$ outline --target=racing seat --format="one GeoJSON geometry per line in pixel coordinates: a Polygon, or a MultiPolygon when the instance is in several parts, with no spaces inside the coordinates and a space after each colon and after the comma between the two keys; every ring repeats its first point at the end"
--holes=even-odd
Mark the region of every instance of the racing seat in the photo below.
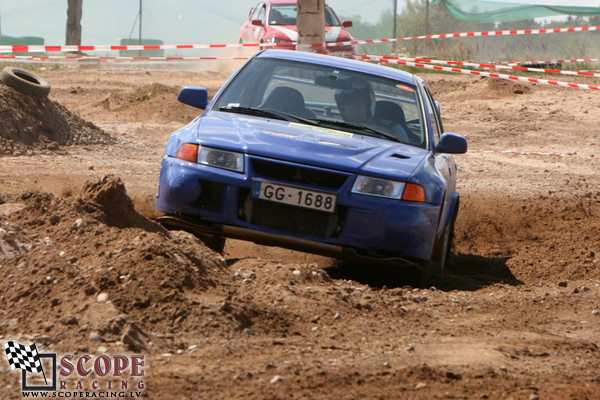
{"type": "Polygon", "coordinates": [[[377,101],[375,107],[374,120],[379,123],[384,125],[389,124],[396,124],[400,125],[405,128],[406,124],[405,117],[402,107],[395,103],[390,101],[377,101]]]}
{"type": "Polygon", "coordinates": [[[306,107],[303,95],[296,89],[291,88],[289,87],[281,86],[273,89],[268,96],[258,108],[269,108],[291,114],[299,117],[308,118],[315,118],[315,114],[306,107]]]}
{"type": "Polygon", "coordinates": [[[416,135],[415,135],[406,122],[404,112],[401,106],[396,103],[389,101],[377,101],[376,103],[373,121],[376,123],[393,131],[395,126],[400,126],[406,134],[410,143],[419,145],[423,140],[416,135]]]}

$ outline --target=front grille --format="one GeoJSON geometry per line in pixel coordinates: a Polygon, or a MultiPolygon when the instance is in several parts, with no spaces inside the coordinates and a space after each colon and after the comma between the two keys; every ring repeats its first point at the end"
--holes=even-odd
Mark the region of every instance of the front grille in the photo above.
{"type": "Polygon", "coordinates": [[[339,189],[348,179],[347,175],[326,171],[292,165],[257,159],[252,159],[252,165],[256,173],[262,177],[285,181],[293,183],[311,185],[331,189],[339,189]]]}
{"type": "Polygon", "coordinates": [[[335,237],[340,234],[342,227],[345,208],[339,206],[335,212],[331,213],[267,201],[250,198],[250,191],[242,191],[240,201],[239,218],[252,224],[284,232],[308,236],[313,236],[326,238],[335,237]]]}

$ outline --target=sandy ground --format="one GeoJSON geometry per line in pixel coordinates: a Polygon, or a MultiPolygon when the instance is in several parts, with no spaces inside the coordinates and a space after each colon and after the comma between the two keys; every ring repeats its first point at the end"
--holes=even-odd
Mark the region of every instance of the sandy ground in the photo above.
{"type": "MultiPolygon", "coordinates": [[[[41,351],[62,354],[145,354],[144,397],[167,399],[600,399],[600,138],[600,94],[595,92],[456,75],[422,74],[441,104],[445,129],[466,136],[471,150],[486,150],[458,156],[461,203],[450,269],[427,288],[413,288],[399,273],[371,265],[347,265],[328,258],[230,240],[223,255],[212,252],[192,236],[183,232],[167,232],[151,221],[161,155],[169,134],[195,117],[197,111],[176,102],[176,92],[184,85],[206,86],[213,94],[227,77],[224,66],[203,71],[141,67],[65,68],[37,73],[53,85],[48,101],[25,101],[20,94],[0,84],[0,113],[5,127],[0,144],[0,340],[36,341],[41,351]],[[563,154],[567,157],[507,154],[505,150],[563,154]],[[76,133],[53,131],[62,116],[76,133]],[[51,127],[27,119],[35,114],[51,127]]],[[[0,361],[0,399],[20,398],[20,374],[0,361]]]]}

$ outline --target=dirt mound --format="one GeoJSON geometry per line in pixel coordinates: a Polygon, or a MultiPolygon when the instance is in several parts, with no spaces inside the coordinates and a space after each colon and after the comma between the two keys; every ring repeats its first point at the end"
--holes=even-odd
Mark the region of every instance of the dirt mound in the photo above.
{"type": "Polygon", "coordinates": [[[113,92],[96,104],[96,106],[109,111],[119,113],[119,116],[128,120],[176,121],[189,122],[199,114],[199,110],[178,102],[177,97],[180,87],[172,86],[168,86],[158,83],[152,83],[121,92],[113,92]]]}
{"type": "MultiPolygon", "coordinates": [[[[471,149],[572,154],[577,157],[528,156],[504,153],[471,153],[457,157],[461,206],[456,228],[456,246],[449,270],[426,288],[408,287],[405,271],[369,264],[351,264],[303,253],[228,239],[222,258],[205,247],[194,236],[180,231],[167,232],[136,214],[126,193],[148,205],[155,196],[158,168],[169,132],[181,125],[168,116],[186,108],[170,96],[163,103],[152,97],[123,110],[109,111],[96,105],[110,93],[123,93],[156,81],[173,88],[193,82],[220,86],[207,75],[169,70],[159,72],[71,70],[41,72],[52,84],[52,98],[121,138],[116,145],[72,148],[65,157],[4,157],[0,163],[0,286],[0,338],[28,344],[35,341],[41,351],[62,354],[129,354],[133,349],[146,355],[147,398],[178,399],[199,396],[217,399],[279,398],[490,398],[597,399],[600,392],[598,325],[600,321],[600,198],[597,160],[588,156],[600,154],[597,133],[600,99],[590,92],[533,84],[531,94],[519,95],[501,86],[488,88],[490,78],[429,74],[423,75],[441,104],[445,128],[466,136],[471,149]],[[107,173],[121,176],[128,190],[114,177],[99,178],[107,173]],[[166,123],[154,123],[158,111],[166,123]]],[[[2,399],[20,399],[21,374],[0,361],[2,399]]]]}
{"type": "Polygon", "coordinates": [[[176,97],[179,89],[175,87],[169,87],[159,83],[152,83],[152,84],[139,87],[121,92],[114,92],[109,95],[98,103],[97,105],[101,106],[108,110],[113,111],[123,110],[140,104],[146,103],[152,100],[160,99],[164,99],[167,97],[176,97]]]}
{"type": "Polygon", "coordinates": [[[460,81],[452,79],[448,78],[448,79],[443,78],[435,81],[428,82],[428,85],[433,94],[436,95],[439,93],[454,93],[466,91],[469,87],[475,83],[475,81],[471,82],[468,82],[464,80],[460,80],[460,81]]]}
{"type": "Polygon", "coordinates": [[[508,96],[524,94],[530,94],[532,91],[531,86],[508,80],[500,79],[485,78],[487,87],[491,95],[508,96]]]}
{"type": "Polygon", "coordinates": [[[528,199],[521,199],[468,195],[463,196],[455,234],[458,253],[464,255],[457,258],[457,263],[483,267],[478,271],[473,267],[473,272],[482,276],[494,276],[493,269],[501,262],[520,281],[534,283],[544,280],[554,282],[582,279],[600,279],[600,261],[596,253],[600,247],[600,191],[591,191],[580,194],[573,190],[572,198],[564,198],[555,194],[541,195],[528,199]],[[474,258],[464,257],[465,254],[478,254],[481,258],[479,264],[474,258]]]}
{"type": "Polygon", "coordinates": [[[449,76],[441,79],[428,82],[433,94],[437,96],[438,101],[445,99],[468,101],[472,101],[472,99],[495,99],[501,97],[510,97],[520,95],[524,95],[532,93],[531,86],[517,82],[501,79],[484,77],[478,78],[473,78],[469,81],[466,81],[460,77],[454,76],[449,76]]]}
{"type": "Polygon", "coordinates": [[[101,180],[88,182],[82,190],[78,198],[78,204],[91,215],[95,215],[97,219],[108,225],[122,228],[131,227],[139,227],[148,231],[165,233],[165,229],[140,214],[135,210],[133,201],[126,193],[125,187],[122,181],[114,176],[104,176],[101,180]]]}
{"type": "Polygon", "coordinates": [[[60,146],[66,146],[76,144],[103,144],[114,143],[114,139],[93,124],[80,118],[61,105],[47,98],[38,98],[24,95],[8,86],[0,85],[0,117],[2,121],[0,128],[0,154],[12,154],[17,155],[28,150],[56,150],[60,146]]]}
{"type": "MultiPolygon", "coordinates": [[[[0,270],[5,279],[0,282],[0,309],[6,310],[6,322],[0,328],[0,335],[18,337],[31,334],[37,342],[49,345],[56,343],[83,351],[94,349],[102,343],[122,345],[131,350],[165,351],[173,345],[167,338],[174,332],[208,323],[203,310],[213,307],[217,313],[227,295],[214,289],[208,297],[217,303],[207,306],[206,290],[222,287],[215,282],[223,280],[224,260],[191,235],[183,232],[168,232],[135,211],[120,179],[106,176],[97,182],[88,182],[78,196],[69,199],[59,198],[47,193],[29,192],[9,199],[0,210],[0,270]]],[[[238,322],[232,321],[230,329],[236,329],[238,322]]]]}

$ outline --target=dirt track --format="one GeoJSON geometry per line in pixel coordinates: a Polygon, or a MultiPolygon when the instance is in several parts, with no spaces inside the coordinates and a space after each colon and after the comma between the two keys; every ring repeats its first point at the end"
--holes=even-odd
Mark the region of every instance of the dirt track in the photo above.
{"type": "MultiPolygon", "coordinates": [[[[455,75],[423,75],[441,104],[446,130],[467,136],[471,150],[509,150],[572,154],[567,157],[472,152],[458,157],[461,205],[451,269],[428,288],[411,288],[401,276],[369,265],[346,265],[327,258],[229,240],[222,256],[210,251],[188,233],[165,231],[142,215],[151,218],[161,156],[169,133],[194,118],[196,110],[177,103],[174,96],[182,85],[202,85],[214,93],[227,76],[215,72],[141,71],[106,71],[93,69],[38,72],[52,85],[51,105],[18,100],[19,94],[0,84],[0,115],[14,124],[13,136],[25,131],[31,139],[43,124],[26,129],[27,116],[50,107],[73,126],[71,145],[60,142],[69,131],[26,144],[0,131],[0,231],[0,340],[35,341],[43,351],[76,354],[129,354],[136,350],[146,355],[146,395],[162,399],[392,399],[475,398],[504,399],[600,399],[600,159],[600,138],[600,93],[455,75]],[[105,293],[110,301],[97,301],[105,293]],[[84,123],[90,120],[100,131],[84,123]]],[[[1,399],[19,398],[20,374],[0,362],[1,399]]]]}

